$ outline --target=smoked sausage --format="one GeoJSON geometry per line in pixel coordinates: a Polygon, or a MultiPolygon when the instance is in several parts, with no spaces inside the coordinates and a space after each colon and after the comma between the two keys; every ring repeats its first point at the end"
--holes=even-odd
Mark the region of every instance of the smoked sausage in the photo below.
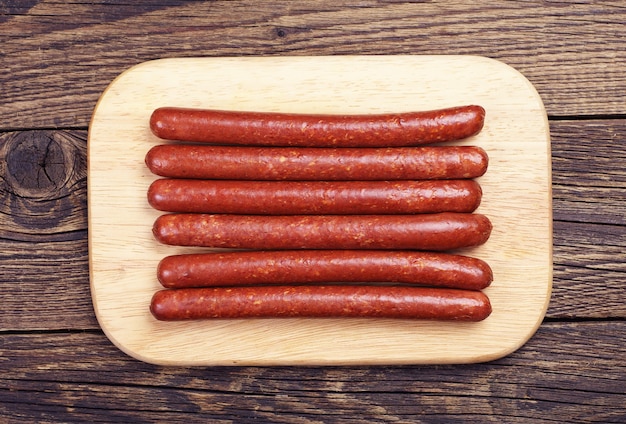
{"type": "Polygon", "coordinates": [[[488,154],[479,146],[432,146],[385,148],[340,148],[272,147],[217,146],[209,145],[172,143],[153,146],[146,155],[145,162],[151,172],[162,177],[200,179],[265,180],[323,180],[327,181],[348,180],[415,180],[438,179],[471,179],[484,175],[488,166],[488,154]]]}
{"type": "Polygon", "coordinates": [[[167,289],[156,292],[153,296],[150,305],[150,310],[155,319],[167,321],[203,319],[270,318],[337,318],[341,317],[364,318],[386,318],[469,321],[481,321],[488,317],[492,310],[488,297],[480,291],[474,291],[450,289],[396,286],[258,286],[250,287],[167,289]]]}
{"type": "Polygon", "coordinates": [[[473,212],[480,204],[482,192],[479,184],[473,180],[381,181],[248,181],[213,180],[159,179],[151,184],[148,191],[148,202],[154,209],[169,212],[247,214],[284,215],[313,214],[403,214],[453,212],[473,212]]]}
{"type": "Polygon", "coordinates": [[[191,214],[177,213],[163,215],[157,218],[153,226],[153,233],[157,241],[169,245],[271,250],[276,249],[383,249],[400,250],[404,249],[442,251],[479,245],[487,241],[491,233],[492,225],[488,218],[482,214],[445,212],[436,214],[398,215],[280,215],[274,216],[215,214],[191,214]]]}
{"type": "Polygon", "coordinates": [[[490,285],[493,278],[492,270],[487,263],[477,258],[446,253],[401,251],[354,250],[299,250],[295,251],[237,251],[171,255],[162,259],[157,268],[157,278],[165,288],[177,288],[223,286],[242,286],[258,284],[362,283],[397,283],[476,290],[480,290],[490,285]]]}
{"type": "Polygon", "coordinates": [[[429,111],[379,114],[349,115],[332,115],[234,111],[164,107],[154,110],[150,119],[150,128],[157,137],[170,140],[227,144],[267,146],[330,147],[391,147],[410,146],[463,139],[477,134],[484,126],[485,110],[481,106],[469,105],[429,111]]]}

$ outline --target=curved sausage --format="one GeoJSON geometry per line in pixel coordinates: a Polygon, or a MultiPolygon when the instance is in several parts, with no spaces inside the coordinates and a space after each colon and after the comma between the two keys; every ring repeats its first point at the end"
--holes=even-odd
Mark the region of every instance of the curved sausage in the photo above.
{"type": "Polygon", "coordinates": [[[444,253],[404,251],[332,250],[299,250],[295,251],[240,251],[174,255],[163,258],[157,268],[157,278],[165,288],[177,288],[223,286],[241,286],[259,284],[359,283],[400,283],[475,290],[480,290],[490,285],[493,278],[492,270],[487,263],[477,258],[444,253]]]}
{"type": "Polygon", "coordinates": [[[154,110],[150,119],[150,128],[157,137],[170,140],[227,144],[277,146],[340,147],[378,147],[407,146],[464,139],[478,133],[484,125],[485,111],[481,106],[469,105],[431,111],[364,115],[330,115],[263,112],[249,112],[165,107],[154,110]]]}
{"type": "Polygon", "coordinates": [[[469,179],[481,176],[486,172],[488,165],[488,155],[482,148],[475,146],[436,146],[381,148],[351,148],[261,147],[221,146],[190,144],[163,144],[152,147],[146,155],[145,162],[151,172],[162,177],[200,179],[263,180],[405,180],[444,179],[469,179]]]}
{"type": "Polygon", "coordinates": [[[178,320],[234,318],[286,318],[291,317],[324,318],[352,317],[474,321],[484,320],[491,314],[491,305],[486,295],[478,291],[408,287],[362,286],[268,286],[264,287],[167,289],[156,292],[151,300],[150,311],[156,319],[170,321],[178,320]]]}
{"type": "Polygon", "coordinates": [[[148,203],[157,210],[171,212],[284,215],[311,214],[405,214],[451,212],[473,212],[480,204],[482,192],[478,183],[472,180],[394,181],[342,181],[338,182],[318,181],[299,182],[295,181],[248,181],[161,179],[153,182],[148,191],[148,203]]]}
{"type": "Polygon", "coordinates": [[[168,214],[160,216],[154,223],[153,234],[158,241],[169,245],[251,249],[388,249],[395,250],[408,249],[441,251],[483,244],[489,237],[493,225],[486,216],[475,213],[447,213],[407,215],[303,215],[279,216],[192,214],[168,214]]]}

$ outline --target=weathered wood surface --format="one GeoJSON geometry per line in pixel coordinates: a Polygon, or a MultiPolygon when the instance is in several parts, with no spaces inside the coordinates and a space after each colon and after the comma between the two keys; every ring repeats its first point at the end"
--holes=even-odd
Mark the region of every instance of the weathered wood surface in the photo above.
{"type": "Polygon", "coordinates": [[[142,4],[111,1],[64,3],[48,1],[3,2],[0,6],[0,353],[0,422],[182,422],[471,422],[626,422],[625,316],[626,248],[626,120],[624,116],[626,8],[619,2],[493,2],[484,5],[466,1],[434,2],[367,1],[363,2],[203,2],[165,1],[142,4]],[[152,366],[128,358],[106,339],[95,318],[89,292],[87,242],[86,151],[87,125],[99,94],[114,77],[134,64],[161,57],[245,55],[436,54],[480,54],[499,59],[519,69],[538,88],[551,118],[554,210],[554,288],[546,322],[522,349],[503,359],[485,364],[431,367],[249,368],[173,368],[152,366]]]}
{"type": "Polygon", "coordinates": [[[253,2],[163,0],[146,5],[120,1],[84,2],[29,1],[6,2],[0,9],[0,58],[5,72],[0,72],[2,128],[18,129],[40,127],[85,127],[97,97],[112,79],[130,66],[147,60],[166,57],[260,55],[397,54],[473,54],[493,57],[517,68],[537,87],[551,115],[623,114],[626,82],[623,71],[626,64],[626,11],[623,2],[557,1],[501,1],[482,4],[465,0],[423,2],[403,1],[335,1],[297,2],[287,1],[253,2]]]}
{"type": "Polygon", "coordinates": [[[1,335],[4,368],[0,393],[0,414],[14,421],[39,422],[75,421],[80,422],[229,422],[328,423],[398,422],[403,423],[434,422],[526,423],[547,422],[583,422],[616,423],[625,421],[626,353],[623,348],[626,341],[626,324],[622,322],[591,322],[587,323],[546,323],[528,344],[510,356],[491,363],[459,366],[339,367],[301,367],[167,368],[130,361],[99,334],[88,333],[16,334],[1,335]]]}

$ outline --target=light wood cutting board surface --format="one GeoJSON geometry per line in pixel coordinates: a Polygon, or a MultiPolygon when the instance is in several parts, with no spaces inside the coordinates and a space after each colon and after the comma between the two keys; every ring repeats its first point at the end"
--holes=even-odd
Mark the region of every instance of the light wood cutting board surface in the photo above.
{"type": "Polygon", "coordinates": [[[100,325],[111,341],[127,354],[149,363],[177,365],[336,365],[359,364],[435,364],[480,362],[500,358],[519,348],[534,334],[545,314],[551,293],[552,271],[551,157],[548,122],[542,101],[529,81],[513,68],[492,59],[472,56],[334,56],[330,57],[269,57],[165,59],[143,63],[124,72],[107,87],[95,109],[89,131],[88,154],[90,280],[93,302],[100,325]],[[164,256],[199,250],[160,245],[153,238],[150,228],[160,213],[150,208],[146,199],[147,188],[155,178],[144,165],[145,153],[153,146],[164,142],[151,134],[148,123],[151,112],[161,105],[241,110],[325,113],[373,113],[426,110],[466,104],[479,104],[486,109],[485,126],[479,135],[454,144],[479,145],[486,150],[491,160],[486,174],[478,179],[485,195],[478,211],[489,217],[495,227],[487,244],[460,252],[486,260],[494,271],[494,284],[485,291],[494,306],[492,316],[479,323],[465,323],[378,319],[292,319],[214,320],[191,322],[159,322],[152,317],[148,308],[153,293],[161,288],[156,278],[156,265],[164,256]]]}

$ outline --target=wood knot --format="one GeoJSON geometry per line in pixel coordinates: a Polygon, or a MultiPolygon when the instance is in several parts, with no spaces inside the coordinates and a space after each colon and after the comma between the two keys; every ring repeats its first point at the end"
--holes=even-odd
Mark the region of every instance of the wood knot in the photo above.
{"type": "Polygon", "coordinates": [[[39,131],[18,132],[7,142],[6,167],[6,179],[12,192],[19,197],[34,198],[47,198],[55,195],[58,189],[64,186],[67,180],[68,172],[66,164],[68,162],[63,149],[59,142],[50,133],[39,131]]]}
{"type": "Polygon", "coordinates": [[[25,131],[4,134],[0,140],[0,212],[10,216],[15,224],[31,229],[56,228],[78,211],[87,209],[76,200],[86,192],[86,148],[85,141],[70,133],[59,131],[25,131]]]}
{"type": "Polygon", "coordinates": [[[271,31],[271,37],[274,39],[284,39],[293,38],[293,37],[303,33],[308,33],[312,31],[309,27],[274,27],[271,31]]]}

